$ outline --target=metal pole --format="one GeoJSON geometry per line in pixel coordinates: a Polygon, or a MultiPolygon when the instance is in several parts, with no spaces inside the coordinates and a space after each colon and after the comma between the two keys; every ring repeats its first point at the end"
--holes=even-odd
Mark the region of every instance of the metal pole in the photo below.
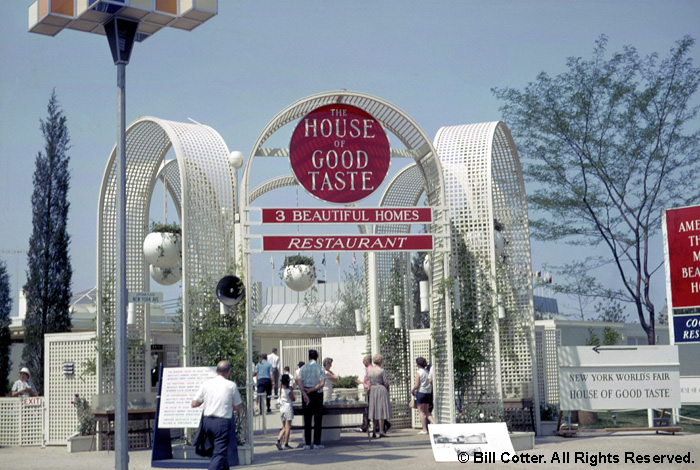
{"type": "Polygon", "coordinates": [[[116,242],[116,300],[115,323],[115,435],[115,470],[127,470],[129,461],[128,450],[127,371],[127,320],[126,309],[127,303],[126,274],[126,142],[125,97],[126,63],[117,63],[117,199],[116,242]]]}

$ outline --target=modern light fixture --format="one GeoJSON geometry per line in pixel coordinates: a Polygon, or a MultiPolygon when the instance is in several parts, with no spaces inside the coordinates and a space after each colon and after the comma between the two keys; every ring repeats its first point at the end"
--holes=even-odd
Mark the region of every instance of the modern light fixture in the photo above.
{"type": "Polygon", "coordinates": [[[399,330],[402,326],[402,315],[401,306],[396,304],[393,308],[394,316],[394,327],[399,330]]]}
{"type": "Polygon", "coordinates": [[[420,281],[419,284],[420,306],[420,312],[429,312],[430,306],[430,286],[428,281],[420,281]]]}
{"type": "Polygon", "coordinates": [[[357,332],[361,332],[364,331],[364,316],[361,310],[362,309],[355,309],[354,311],[355,315],[355,319],[356,329],[357,332]]]}
{"type": "Polygon", "coordinates": [[[116,177],[115,266],[114,383],[115,409],[115,470],[128,470],[128,463],[127,354],[127,330],[126,239],[126,69],[135,41],[140,42],[166,26],[190,31],[218,13],[218,0],[37,0],[28,7],[28,31],[39,34],[54,36],[66,28],[103,35],[106,35],[117,71],[117,133],[115,171],[116,177]]]}

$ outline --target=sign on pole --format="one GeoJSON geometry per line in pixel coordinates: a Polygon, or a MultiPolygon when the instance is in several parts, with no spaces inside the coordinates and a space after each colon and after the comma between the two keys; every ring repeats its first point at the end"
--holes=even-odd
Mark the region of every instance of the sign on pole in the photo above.
{"type": "Polygon", "coordinates": [[[671,344],[684,343],[700,343],[700,206],[664,210],[662,226],[663,230],[666,276],[668,313],[669,319],[671,344]]]}
{"type": "Polygon", "coordinates": [[[163,303],[163,292],[128,292],[128,303],[163,303]]]}
{"type": "Polygon", "coordinates": [[[680,380],[678,350],[676,346],[597,346],[595,347],[562,347],[558,348],[560,406],[562,410],[596,410],[662,408],[680,408],[680,380]]]}

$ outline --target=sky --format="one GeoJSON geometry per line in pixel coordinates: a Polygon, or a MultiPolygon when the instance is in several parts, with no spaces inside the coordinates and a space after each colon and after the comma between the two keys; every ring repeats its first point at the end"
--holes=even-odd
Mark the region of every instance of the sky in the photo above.
{"type": "MultiPolygon", "coordinates": [[[[522,88],[542,71],[554,74],[564,71],[567,57],[589,57],[600,34],[609,35],[608,51],[618,51],[630,43],[643,55],[658,52],[663,57],[684,34],[700,40],[700,2],[693,0],[546,0],[459,0],[307,1],[219,0],[219,14],[192,32],[166,28],[135,47],[126,74],[126,125],[145,115],[176,121],[195,120],[216,129],[231,150],[239,150],[247,157],[262,129],[281,110],[301,98],[321,92],[343,89],[370,94],[392,103],[412,117],[432,139],[441,127],[501,120],[500,103],[489,90],[494,87],[522,88]]],[[[43,145],[40,123],[53,88],[66,115],[71,139],[71,177],[69,226],[74,293],[96,285],[96,228],[98,195],[107,160],[116,139],[116,71],[105,37],[66,29],[53,38],[27,32],[27,9],[32,1],[15,0],[4,5],[4,24],[0,31],[0,256],[6,262],[14,297],[26,278],[26,252],[32,228],[31,200],[34,159],[43,145]]],[[[563,245],[532,241],[532,269],[569,262],[579,253],[563,245]]],[[[272,278],[268,261],[256,264],[253,278],[267,283],[272,278]]],[[[652,290],[660,309],[666,295],[662,273],[652,290]]],[[[343,254],[338,269],[344,271],[352,262],[351,255],[343,254]]],[[[337,280],[336,266],[329,261],[328,281],[337,280]]],[[[651,258],[663,261],[661,239],[651,258]]],[[[569,310],[570,299],[559,298],[560,310],[569,310]]],[[[700,61],[700,46],[691,52],[696,64],[700,61]]]]}

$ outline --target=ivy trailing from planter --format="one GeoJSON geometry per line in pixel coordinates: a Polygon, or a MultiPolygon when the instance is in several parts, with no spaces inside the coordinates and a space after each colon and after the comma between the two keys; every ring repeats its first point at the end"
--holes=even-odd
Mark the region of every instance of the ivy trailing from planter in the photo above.
{"type": "Polygon", "coordinates": [[[165,223],[152,221],[150,225],[150,232],[170,233],[174,234],[181,235],[181,227],[176,223],[165,223]]]}

